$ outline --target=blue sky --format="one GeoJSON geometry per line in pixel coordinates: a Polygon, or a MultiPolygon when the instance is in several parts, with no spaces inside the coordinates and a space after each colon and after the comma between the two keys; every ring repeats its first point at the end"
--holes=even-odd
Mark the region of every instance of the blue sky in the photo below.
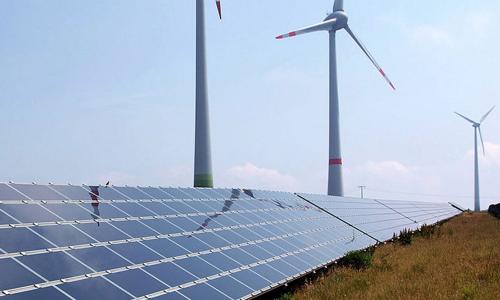
{"type": "MultiPolygon", "coordinates": [[[[10,0],[0,2],[0,126],[3,145],[0,149],[0,181],[104,184],[109,179],[115,184],[181,186],[191,186],[194,136],[194,1],[137,0],[101,1],[10,0]]],[[[500,100],[497,90],[499,86],[500,3],[494,0],[476,1],[385,1],[345,1],[351,27],[372,52],[399,89],[394,93],[344,31],[338,35],[342,146],[345,169],[345,190],[348,195],[358,195],[357,185],[368,185],[367,196],[392,199],[417,199],[431,201],[455,201],[467,207],[472,207],[472,161],[473,129],[452,113],[456,110],[477,119],[500,100]]],[[[321,0],[313,1],[223,1],[223,22],[218,21],[214,3],[207,0],[207,21],[209,84],[215,185],[325,193],[328,156],[328,41],[326,32],[283,41],[274,40],[275,35],[321,21],[332,6],[332,1],[321,0]]],[[[500,111],[495,111],[483,126],[488,156],[480,158],[483,204],[500,201],[500,111]]]]}

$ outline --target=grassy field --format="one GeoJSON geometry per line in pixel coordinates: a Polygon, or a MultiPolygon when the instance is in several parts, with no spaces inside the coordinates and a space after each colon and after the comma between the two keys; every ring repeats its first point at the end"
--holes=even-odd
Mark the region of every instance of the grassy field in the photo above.
{"type": "Polygon", "coordinates": [[[294,293],[283,296],[283,299],[349,299],[500,299],[500,221],[484,213],[468,213],[453,219],[438,227],[431,237],[413,237],[411,245],[402,246],[398,243],[388,244],[377,248],[374,253],[372,266],[363,270],[357,270],[341,267],[335,268],[326,275],[304,286],[294,293]]]}

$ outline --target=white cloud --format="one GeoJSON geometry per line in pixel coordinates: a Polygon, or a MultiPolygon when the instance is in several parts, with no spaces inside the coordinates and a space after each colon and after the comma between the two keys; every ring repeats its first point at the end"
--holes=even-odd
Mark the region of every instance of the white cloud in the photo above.
{"type": "Polygon", "coordinates": [[[251,163],[247,163],[242,165],[232,167],[227,170],[222,178],[222,185],[235,187],[236,186],[240,187],[290,191],[297,191],[298,180],[294,177],[290,175],[284,174],[277,170],[267,168],[259,167],[251,163]]]}
{"type": "Polygon", "coordinates": [[[395,192],[429,193],[439,191],[442,185],[442,178],[426,168],[422,168],[408,165],[402,162],[391,160],[376,162],[370,161],[351,168],[346,168],[346,191],[350,191],[352,195],[357,195],[357,191],[355,187],[359,185],[367,185],[369,190],[382,192],[385,191],[394,192],[394,195],[388,194],[380,194],[375,195],[387,198],[392,198],[397,199],[402,196],[395,192]]]}
{"type": "Polygon", "coordinates": [[[160,186],[183,187],[192,186],[193,175],[193,171],[192,167],[180,165],[177,166],[167,167],[151,170],[145,174],[132,170],[130,172],[122,171],[113,171],[96,177],[98,181],[92,180],[91,184],[104,184],[108,181],[114,185],[121,186],[125,185],[138,186],[160,186]]]}
{"type": "Polygon", "coordinates": [[[473,31],[472,33],[481,38],[487,37],[491,27],[495,25],[493,22],[497,20],[498,16],[491,12],[475,12],[468,16],[465,20],[465,25],[473,31]]]}
{"type": "Polygon", "coordinates": [[[179,166],[174,166],[167,168],[162,169],[157,171],[158,173],[159,182],[157,184],[161,186],[167,185],[172,186],[177,186],[181,187],[192,186],[193,182],[194,171],[192,166],[178,165],[179,166]]]}
{"type": "Polygon", "coordinates": [[[380,162],[369,162],[365,164],[362,168],[366,171],[371,173],[376,176],[397,176],[410,174],[411,168],[406,166],[402,163],[397,161],[382,161],[380,162]]]}
{"type": "MultiPolygon", "coordinates": [[[[480,144],[479,146],[478,144],[479,150],[479,160],[480,164],[485,166],[488,167],[500,168],[500,145],[488,142],[485,142],[485,155],[483,155],[480,144]]],[[[467,153],[466,158],[467,160],[472,162],[474,155],[474,149],[470,149],[467,153]]]]}

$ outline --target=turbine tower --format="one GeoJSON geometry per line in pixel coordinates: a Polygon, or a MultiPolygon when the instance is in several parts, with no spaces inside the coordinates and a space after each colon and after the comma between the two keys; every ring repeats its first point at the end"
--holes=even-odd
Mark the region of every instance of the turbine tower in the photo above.
{"type": "Polygon", "coordinates": [[[481,118],[479,122],[476,122],[465,116],[455,111],[456,114],[472,124],[474,131],[474,211],[479,213],[480,209],[480,197],[479,176],[478,153],[478,131],[479,134],[483,151],[483,155],[485,155],[485,150],[483,138],[481,130],[481,126],[490,113],[494,110],[495,107],[493,107],[481,118]]]}
{"type": "Polygon", "coordinates": [[[347,32],[375,66],[391,87],[395,90],[394,86],[374,58],[367,49],[352,31],[348,25],[348,16],[344,11],[343,0],[336,0],[333,7],[333,11],[323,22],[278,36],[275,39],[281,39],[318,31],[329,31],[330,64],[329,67],[330,76],[329,101],[330,99],[329,118],[329,163],[328,186],[328,195],[337,196],[343,196],[342,169],[342,162],[340,138],[339,117],[339,104],[337,74],[336,47],[336,32],[345,28],[347,32]]]}
{"type": "MultiPolygon", "coordinates": [[[[194,171],[194,187],[205,187],[209,188],[213,187],[212,162],[211,157],[209,117],[206,60],[205,25],[204,0],[196,0],[196,97],[195,128],[195,148],[194,171]]],[[[216,4],[219,16],[221,19],[221,5],[220,0],[216,0],[216,4]]]]}

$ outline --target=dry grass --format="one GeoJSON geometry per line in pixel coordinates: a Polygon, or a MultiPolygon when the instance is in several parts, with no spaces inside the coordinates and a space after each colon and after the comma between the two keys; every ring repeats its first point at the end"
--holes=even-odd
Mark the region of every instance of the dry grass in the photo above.
{"type": "Polygon", "coordinates": [[[377,248],[374,254],[372,267],[368,269],[359,271],[345,268],[336,268],[328,275],[316,281],[305,286],[291,297],[296,300],[309,299],[472,299],[500,299],[500,221],[484,213],[474,214],[468,213],[453,219],[442,225],[430,238],[414,237],[411,246],[402,246],[396,243],[377,248]]]}

